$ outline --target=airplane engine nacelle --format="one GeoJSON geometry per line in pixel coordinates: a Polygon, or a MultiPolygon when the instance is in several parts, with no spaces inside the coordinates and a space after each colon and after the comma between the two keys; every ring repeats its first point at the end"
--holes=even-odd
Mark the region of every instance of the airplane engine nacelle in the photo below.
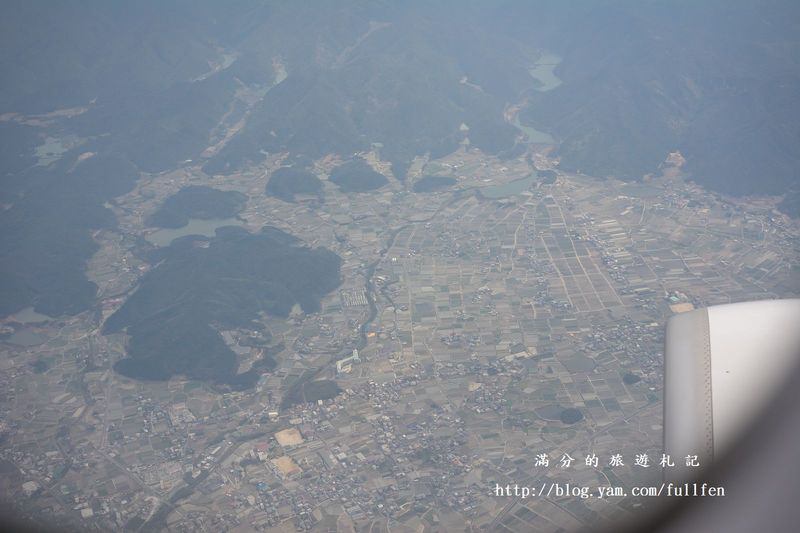
{"type": "Polygon", "coordinates": [[[672,316],[667,324],[664,378],[664,448],[677,467],[664,470],[667,480],[683,480],[697,475],[697,468],[685,468],[685,457],[697,455],[701,468],[710,465],[713,460],[727,449],[766,406],[800,361],[800,298],[729,304],[700,309],[672,316]]]}

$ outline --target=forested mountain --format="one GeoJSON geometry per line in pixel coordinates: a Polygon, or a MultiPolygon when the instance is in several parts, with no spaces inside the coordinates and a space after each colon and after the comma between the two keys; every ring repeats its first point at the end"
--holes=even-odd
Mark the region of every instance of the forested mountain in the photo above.
{"type": "MultiPolygon", "coordinates": [[[[697,182],[730,194],[780,194],[798,185],[800,162],[800,47],[800,6],[780,1],[733,1],[697,2],[586,2],[561,13],[558,25],[565,30],[549,37],[553,47],[564,56],[557,72],[564,82],[556,91],[533,93],[522,120],[554,134],[559,141],[563,167],[591,174],[635,178],[654,171],[667,152],[678,148],[687,159],[687,169],[697,182]]],[[[534,10],[529,5],[525,7],[532,17],[534,10]]]]}
{"type": "Polygon", "coordinates": [[[274,2],[261,0],[141,2],[11,1],[0,6],[0,104],[2,147],[3,256],[0,312],[7,314],[30,305],[51,313],[73,313],[91,307],[94,288],[82,271],[94,248],[90,231],[115,224],[105,202],[133,187],[139,172],[159,173],[199,159],[207,174],[227,174],[282,151],[313,159],[332,152],[347,161],[355,151],[376,148],[401,181],[415,155],[445,156],[465,140],[489,154],[502,154],[513,147],[519,131],[503,115],[509,105],[524,103],[520,121],[553,135],[563,169],[635,179],[655,170],[669,152],[678,149],[687,158],[686,169],[697,182],[730,194],[781,194],[797,190],[800,161],[800,20],[798,4],[787,0],[740,1],[446,2],[274,2]],[[562,57],[555,71],[562,84],[542,93],[528,71],[545,49],[562,57]],[[54,162],[38,165],[34,150],[52,134],[79,139],[54,162]],[[78,158],[85,153],[99,154],[94,162],[78,158]]]}
{"type": "Polygon", "coordinates": [[[219,228],[213,239],[199,238],[209,245],[202,248],[194,245],[198,239],[193,236],[184,237],[159,253],[157,267],[143,278],[137,291],[105,322],[104,331],[108,333],[118,332],[125,328],[132,337],[127,358],[119,362],[117,369],[125,375],[145,379],[167,379],[175,374],[227,383],[235,377],[235,356],[212,325],[226,328],[245,327],[261,313],[287,317],[293,305],[299,304],[305,312],[317,311],[320,298],[339,284],[339,257],[325,249],[310,249],[297,245],[292,237],[274,228],[266,228],[256,235],[236,227],[219,228]]]}

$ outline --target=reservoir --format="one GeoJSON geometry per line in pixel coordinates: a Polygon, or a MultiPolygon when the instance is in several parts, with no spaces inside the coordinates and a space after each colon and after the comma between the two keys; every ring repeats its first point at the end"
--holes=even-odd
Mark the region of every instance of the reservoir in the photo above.
{"type": "MultiPolygon", "coordinates": [[[[562,80],[555,75],[554,71],[557,65],[561,62],[561,58],[554,54],[545,51],[529,70],[529,74],[536,80],[537,84],[535,90],[539,92],[546,92],[554,89],[562,84],[562,80]]],[[[528,142],[535,144],[552,144],[555,142],[553,137],[548,133],[540,131],[533,127],[521,125],[519,119],[519,112],[514,117],[512,124],[527,136],[528,142]]]]}
{"type": "Polygon", "coordinates": [[[540,85],[535,89],[540,92],[547,92],[561,85],[562,80],[555,75],[554,71],[557,65],[561,62],[561,58],[553,53],[545,52],[536,62],[533,67],[528,70],[530,74],[540,85]]]}
{"type": "Polygon", "coordinates": [[[519,112],[514,117],[512,124],[515,127],[525,134],[529,143],[538,144],[554,144],[554,138],[548,133],[540,131],[533,127],[521,125],[519,119],[519,112]]]}
{"type": "Polygon", "coordinates": [[[33,307],[28,307],[11,316],[10,318],[15,321],[24,324],[33,324],[46,322],[54,318],[40,313],[35,312],[33,307]]]}
{"type": "Polygon", "coordinates": [[[189,235],[200,235],[208,237],[213,237],[217,228],[228,226],[242,226],[242,221],[234,218],[228,218],[226,219],[190,219],[187,225],[177,229],[167,228],[161,229],[150,234],[145,237],[147,241],[159,247],[169,246],[174,239],[189,235]]]}
{"type": "Polygon", "coordinates": [[[9,343],[25,347],[34,346],[42,343],[48,340],[48,338],[44,336],[27,329],[22,329],[14,333],[4,341],[9,343]]]}
{"type": "Polygon", "coordinates": [[[488,186],[479,188],[478,191],[483,197],[491,199],[498,199],[519,194],[529,189],[530,185],[537,181],[538,175],[535,172],[524,178],[514,180],[504,184],[488,186]]]}
{"type": "Polygon", "coordinates": [[[35,147],[35,154],[37,158],[36,166],[46,166],[59,159],[68,150],[68,146],[65,146],[61,139],[51,137],[47,137],[42,145],[35,147]]]}

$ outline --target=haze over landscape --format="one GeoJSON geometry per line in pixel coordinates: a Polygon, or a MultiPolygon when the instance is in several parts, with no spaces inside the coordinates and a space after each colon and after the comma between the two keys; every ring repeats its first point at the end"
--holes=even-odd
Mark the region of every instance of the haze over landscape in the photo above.
{"type": "Polygon", "coordinates": [[[800,295],[800,8],[790,0],[629,1],[275,2],[264,0],[139,2],[10,0],[0,8],[0,409],[0,508],[22,524],[74,530],[409,531],[570,531],[641,513],[647,502],[627,495],[608,499],[495,497],[490,488],[511,480],[535,484],[556,478],[625,487],[657,480],[659,472],[634,466],[634,454],[660,454],[663,326],[669,315],[710,304],[800,295]],[[553,467],[565,453],[578,459],[572,470],[553,467]],[[618,452],[631,459],[612,469],[607,458],[618,452]],[[584,466],[584,455],[601,455],[600,467],[584,466]],[[535,463],[540,453],[550,454],[550,469],[535,463]]]}

